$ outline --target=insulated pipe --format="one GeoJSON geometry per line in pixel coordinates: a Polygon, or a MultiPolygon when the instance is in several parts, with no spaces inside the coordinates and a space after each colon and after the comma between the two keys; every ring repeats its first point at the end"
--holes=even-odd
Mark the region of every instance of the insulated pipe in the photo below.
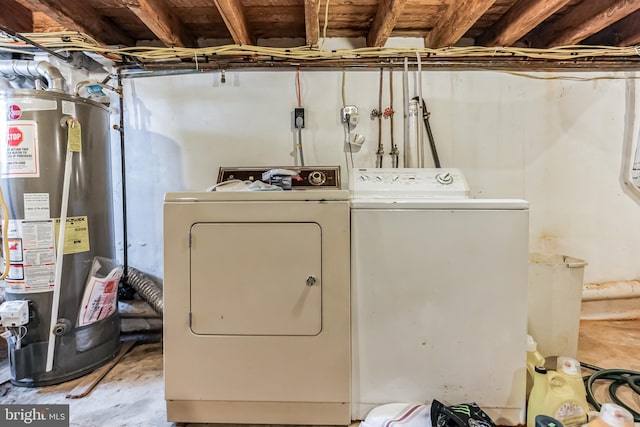
{"type": "Polygon", "coordinates": [[[623,151],[621,169],[621,180],[624,192],[637,203],[640,204],[640,184],[635,184],[633,176],[635,163],[640,161],[640,132],[634,139],[634,126],[637,119],[636,96],[636,82],[632,79],[628,79],[625,88],[626,108],[625,112],[623,142],[623,151]]]}
{"type": "Polygon", "coordinates": [[[628,280],[626,281],[621,281],[602,283],[585,284],[582,291],[582,301],[598,301],[620,299],[630,299],[640,297],[640,280],[628,280]]]}
{"type": "Polygon", "coordinates": [[[128,284],[136,290],[143,300],[150,304],[153,309],[159,314],[163,314],[163,290],[155,283],[138,270],[132,267],[128,267],[128,284]]]}
{"type": "Polygon", "coordinates": [[[0,61],[0,74],[5,76],[18,75],[23,76],[42,77],[47,81],[48,91],[65,92],[65,87],[66,83],[64,78],[58,69],[51,64],[45,61],[10,60],[0,61]]]}

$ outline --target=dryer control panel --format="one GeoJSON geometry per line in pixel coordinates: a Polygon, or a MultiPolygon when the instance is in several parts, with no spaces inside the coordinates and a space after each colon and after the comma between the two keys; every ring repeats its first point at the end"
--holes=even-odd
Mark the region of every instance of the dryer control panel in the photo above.
{"type": "Polygon", "coordinates": [[[391,169],[379,168],[361,168],[352,170],[350,188],[352,192],[352,198],[468,198],[469,190],[465,177],[459,169],[435,169],[413,168],[400,169],[396,168],[391,169]]]}
{"type": "Polygon", "coordinates": [[[293,166],[279,166],[275,167],[220,167],[218,177],[218,183],[230,180],[237,179],[247,181],[263,180],[263,175],[268,172],[274,170],[284,170],[297,173],[297,176],[293,177],[290,185],[292,190],[309,189],[340,189],[340,170],[339,166],[321,166],[315,167],[293,166]]]}

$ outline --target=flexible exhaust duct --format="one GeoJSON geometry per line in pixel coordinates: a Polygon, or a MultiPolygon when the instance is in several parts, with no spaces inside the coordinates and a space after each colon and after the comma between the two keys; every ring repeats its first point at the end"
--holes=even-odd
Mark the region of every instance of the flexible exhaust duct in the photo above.
{"type": "Polygon", "coordinates": [[[163,314],[163,290],[155,283],[138,270],[132,267],[128,267],[128,283],[132,288],[136,290],[143,300],[150,304],[153,309],[159,314],[163,314]]]}
{"type": "Polygon", "coordinates": [[[45,79],[49,90],[59,92],[65,92],[65,87],[66,83],[64,78],[58,69],[51,64],[45,61],[10,60],[5,61],[0,61],[0,75],[9,76],[13,76],[17,75],[22,76],[40,77],[45,79]]]}

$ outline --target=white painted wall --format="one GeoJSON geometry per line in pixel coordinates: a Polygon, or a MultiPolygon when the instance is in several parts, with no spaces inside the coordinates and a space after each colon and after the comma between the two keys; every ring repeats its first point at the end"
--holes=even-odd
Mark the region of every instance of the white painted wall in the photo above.
{"type": "MultiPolygon", "coordinates": [[[[621,173],[623,143],[638,139],[639,121],[633,111],[637,96],[633,74],[594,72],[564,74],[535,72],[534,77],[566,79],[534,79],[501,72],[460,71],[424,71],[423,90],[431,114],[431,121],[443,166],[462,168],[467,177],[474,197],[526,198],[531,204],[530,250],[551,254],[566,254],[589,261],[584,275],[587,282],[640,278],[640,207],[622,190],[621,173]],[[585,81],[566,80],[569,76],[590,79],[585,81]]],[[[220,83],[220,72],[125,80],[125,114],[128,185],[130,265],[162,278],[162,202],[164,192],[202,190],[215,183],[218,166],[297,165],[291,115],[296,104],[295,71],[226,71],[226,83],[220,83]]],[[[308,121],[302,135],[307,165],[341,165],[346,172],[348,156],[344,154],[343,131],[338,112],[341,105],[341,71],[302,71],[302,97],[308,121]]],[[[368,139],[363,148],[352,156],[355,167],[372,167],[375,163],[377,124],[367,116],[377,104],[378,71],[347,71],[346,76],[346,102],[360,107],[361,121],[356,130],[368,139]]],[[[401,71],[394,72],[396,142],[402,143],[402,110],[401,71]]],[[[384,122],[386,149],[388,153],[388,121],[384,122]]]]}

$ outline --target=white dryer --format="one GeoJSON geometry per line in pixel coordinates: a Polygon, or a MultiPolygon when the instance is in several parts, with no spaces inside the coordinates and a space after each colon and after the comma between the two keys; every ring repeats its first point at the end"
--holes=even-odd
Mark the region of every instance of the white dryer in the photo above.
{"type": "MultiPolygon", "coordinates": [[[[170,193],[165,196],[164,211],[164,283],[164,370],[168,421],[195,423],[296,424],[346,425],[350,423],[350,321],[349,212],[348,191],[339,189],[337,168],[307,169],[291,191],[170,193]]],[[[262,170],[237,168],[229,172],[230,177],[243,180],[262,176],[262,170]]]]}
{"type": "Polygon", "coordinates": [[[363,419],[375,406],[392,402],[428,402],[435,399],[451,404],[476,402],[499,424],[515,425],[522,422],[521,413],[525,401],[527,308],[528,234],[528,203],[522,200],[468,199],[468,188],[461,172],[453,169],[357,169],[351,175],[352,292],[352,419],[363,419]]]}

